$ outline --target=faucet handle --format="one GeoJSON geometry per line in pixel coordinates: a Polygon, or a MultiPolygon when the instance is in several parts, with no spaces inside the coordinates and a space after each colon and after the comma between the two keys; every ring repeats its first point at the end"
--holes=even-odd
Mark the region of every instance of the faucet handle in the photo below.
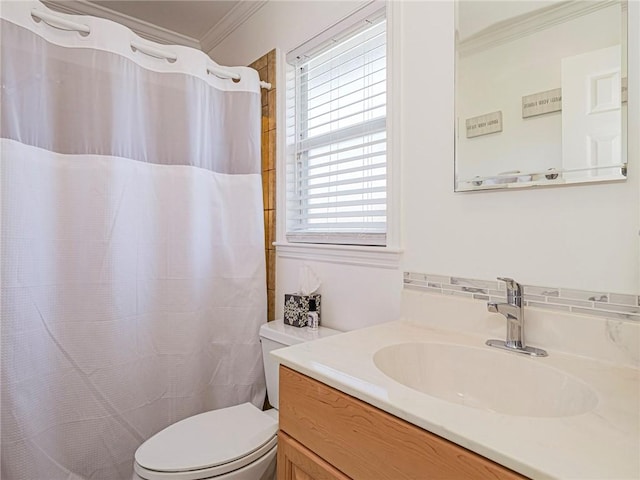
{"type": "Polygon", "coordinates": [[[497,277],[497,280],[503,281],[507,284],[506,285],[508,292],[509,290],[513,291],[516,295],[521,295],[522,289],[521,285],[514,280],[514,279],[506,277],[497,277]]]}

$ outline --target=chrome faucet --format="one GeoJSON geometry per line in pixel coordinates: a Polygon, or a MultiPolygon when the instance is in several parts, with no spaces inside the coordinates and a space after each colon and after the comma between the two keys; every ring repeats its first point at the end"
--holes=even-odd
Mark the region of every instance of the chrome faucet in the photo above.
{"type": "Polygon", "coordinates": [[[547,352],[538,348],[526,346],[525,342],[524,327],[523,289],[521,285],[511,278],[506,278],[498,277],[498,280],[506,282],[507,299],[507,303],[488,302],[487,308],[489,312],[499,313],[505,316],[507,321],[506,341],[492,339],[485,341],[488,346],[499,348],[510,351],[535,356],[547,356],[547,352]]]}

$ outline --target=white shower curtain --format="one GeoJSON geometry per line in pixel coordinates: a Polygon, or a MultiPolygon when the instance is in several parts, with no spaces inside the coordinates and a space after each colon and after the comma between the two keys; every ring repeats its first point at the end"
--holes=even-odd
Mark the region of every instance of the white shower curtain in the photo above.
{"type": "Polygon", "coordinates": [[[32,16],[32,9],[51,12],[38,2],[2,2],[1,107],[1,395],[1,479],[130,479],[134,451],[142,441],[173,422],[199,412],[249,401],[261,407],[265,392],[258,328],[266,319],[266,293],[260,162],[260,96],[257,72],[246,68],[232,69],[242,77],[238,83],[206,73],[213,62],[201,52],[184,47],[156,45],[143,41],[122,25],[90,17],[54,14],[90,28],[90,34],[80,34],[73,26],[32,16]],[[144,53],[131,41],[153,46],[178,58],[174,61],[144,53]]]}

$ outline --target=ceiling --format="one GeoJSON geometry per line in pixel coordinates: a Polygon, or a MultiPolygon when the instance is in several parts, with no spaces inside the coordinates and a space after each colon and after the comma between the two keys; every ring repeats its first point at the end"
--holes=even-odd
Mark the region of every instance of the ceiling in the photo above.
{"type": "Polygon", "coordinates": [[[128,27],[141,36],[159,43],[187,45],[208,52],[265,4],[267,0],[87,0],[42,0],[46,5],[54,9],[65,13],[91,15],[115,21],[128,27]]]}
{"type": "Polygon", "coordinates": [[[89,2],[138,19],[195,39],[199,40],[240,2],[234,1],[196,1],[188,0],[150,1],[144,0],[122,1],[105,0],[89,2]]]}

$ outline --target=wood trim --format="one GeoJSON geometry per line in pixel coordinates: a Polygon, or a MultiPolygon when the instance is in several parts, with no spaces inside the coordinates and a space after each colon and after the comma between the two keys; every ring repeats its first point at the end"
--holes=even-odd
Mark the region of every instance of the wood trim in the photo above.
{"type": "Polygon", "coordinates": [[[281,431],[278,434],[278,451],[277,466],[278,470],[277,477],[280,480],[300,480],[304,479],[315,480],[351,480],[341,472],[285,433],[281,431]]]}
{"type": "Polygon", "coordinates": [[[398,269],[402,252],[403,250],[386,247],[380,247],[345,245],[314,244],[275,242],[276,251],[278,258],[286,258],[324,262],[341,264],[346,265],[367,266],[388,269],[398,269]]]}
{"type": "Polygon", "coordinates": [[[279,415],[280,429],[304,445],[348,476],[359,479],[394,480],[435,478],[458,479],[523,480],[523,476],[453,443],[286,367],[280,366],[280,402],[279,415]]]}
{"type": "Polygon", "coordinates": [[[200,42],[203,51],[209,54],[226,38],[249,19],[261,8],[268,2],[260,1],[248,2],[238,1],[234,7],[219,21],[214,25],[201,37],[200,42]]]}

